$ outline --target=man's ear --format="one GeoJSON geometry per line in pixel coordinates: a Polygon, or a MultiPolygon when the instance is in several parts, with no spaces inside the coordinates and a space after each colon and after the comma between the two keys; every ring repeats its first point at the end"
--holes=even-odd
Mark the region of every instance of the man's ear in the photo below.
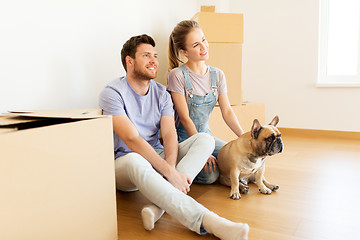
{"type": "Polygon", "coordinates": [[[125,61],[126,61],[127,69],[131,66],[133,65],[134,59],[129,56],[126,56],[125,61]]]}

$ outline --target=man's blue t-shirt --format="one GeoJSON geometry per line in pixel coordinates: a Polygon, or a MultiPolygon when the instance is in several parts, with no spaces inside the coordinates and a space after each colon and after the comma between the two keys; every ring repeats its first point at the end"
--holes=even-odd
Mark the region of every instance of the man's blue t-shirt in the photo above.
{"type": "MultiPolygon", "coordinates": [[[[170,94],[166,90],[165,86],[150,79],[150,84],[148,93],[144,96],[140,95],[133,90],[126,77],[121,77],[110,82],[103,90],[100,94],[99,101],[99,105],[102,110],[104,115],[126,115],[134,125],[138,131],[140,136],[148,142],[154,149],[164,149],[159,140],[160,120],[162,116],[174,116],[174,112],[173,105],[170,94]]],[[[114,131],[114,143],[115,159],[126,154],[132,152],[114,131]]]]}

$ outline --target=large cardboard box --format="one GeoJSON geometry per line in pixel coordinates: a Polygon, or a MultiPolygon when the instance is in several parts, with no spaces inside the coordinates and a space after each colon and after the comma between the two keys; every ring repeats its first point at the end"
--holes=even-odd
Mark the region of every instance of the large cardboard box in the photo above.
{"type": "MultiPolygon", "coordinates": [[[[261,124],[265,124],[265,104],[261,103],[244,103],[237,106],[232,106],[233,110],[237,117],[241,126],[245,132],[250,131],[253,123],[253,119],[258,119],[261,124]]],[[[222,117],[220,107],[216,106],[213,111],[210,117],[209,122],[210,128],[213,136],[215,136],[227,142],[237,138],[237,137],[226,124],[222,117]]]]}
{"type": "Polygon", "coordinates": [[[112,122],[111,117],[99,115],[100,110],[74,111],[21,112],[8,114],[0,116],[0,187],[1,191],[0,204],[0,239],[13,240],[78,240],[82,239],[91,240],[117,240],[116,190],[115,183],[112,122]]]}
{"type": "Polygon", "coordinates": [[[218,13],[205,11],[201,11],[196,14],[192,19],[199,23],[205,35],[208,42],[229,43],[243,43],[243,14],[227,13],[218,13]]]}
{"type": "Polygon", "coordinates": [[[241,81],[242,69],[242,44],[238,43],[209,43],[209,58],[206,63],[211,66],[217,67],[223,71],[225,75],[227,84],[227,94],[231,105],[241,105],[243,98],[241,81]]]}

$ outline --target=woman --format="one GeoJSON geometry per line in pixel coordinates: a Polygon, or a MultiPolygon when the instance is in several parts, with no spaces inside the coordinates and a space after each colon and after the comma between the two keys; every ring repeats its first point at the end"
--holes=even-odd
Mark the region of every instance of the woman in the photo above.
{"type": "MultiPolygon", "coordinates": [[[[169,38],[169,57],[170,71],[168,77],[168,85],[167,89],[171,94],[173,102],[175,106],[177,118],[177,132],[180,143],[189,137],[199,132],[211,133],[208,121],[211,113],[217,101],[218,103],[224,120],[231,130],[238,136],[244,133],[230,105],[227,95],[226,82],[225,75],[220,69],[206,65],[205,62],[209,57],[209,45],[199,25],[196,21],[186,20],[177,24],[169,38]],[[188,60],[184,63],[181,59],[181,55],[188,60]]],[[[219,150],[227,143],[215,137],[214,137],[216,145],[213,153],[208,160],[202,171],[195,178],[194,182],[206,184],[210,184],[216,181],[219,175],[219,171],[216,165],[216,160],[219,150]]]]}

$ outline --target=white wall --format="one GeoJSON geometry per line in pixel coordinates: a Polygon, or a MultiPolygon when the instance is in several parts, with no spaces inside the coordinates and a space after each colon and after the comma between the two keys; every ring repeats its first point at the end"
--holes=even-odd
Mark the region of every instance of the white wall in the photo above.
{"type": "Polygon", "coordinates": [[[199,9],[198,1],[188,0],[182,0],[181,4],[175,0],[132,1],[116,0],[12,0],[5,0],[0,3],[0,27],[1,31],[0,48],[0,112],[11,110],[87,108],[98,108],[98,94],[107,83],[125,73],[120,60],[120,51],[124,42],[132,36],[147,33],[155,38],[160,62],[158,81],[165,83],[164,77],[167,70],[167,51],[168,37],[176,23],[182,20],[191,18],[199,9]]]}
{"type": "Polygon", "coordinates": [[[167,52],[168,36],[177,22],[192,17],[203,3],[215,3],[220,12],[244,13],[245,27],[243,65],[243,80],[244,100],[266,103],[268,121],[277,113],[280,117],[280,127],[360,131],[360,113],[357,109],[360,102],[360,88],[315,88],[317,73],[318,11],[319,5],[318,0],[196,0],[169,0],[137,1],[109,0],[5,0],[0,3],[0,113],[9,110],[88,108],[96,108],[99,93],[106,83],[119,76],[124,74],[120,59],[120,51],[123,43],[131,36],[146,33],[153,36],[157,43],[157,50],[160,56],[160,66],[157,81],[164,83],[167,69],[167,52]]]}
{"type": "Polygon", "coordinates": [[[319,0],[233,0],[230,5],[230,11],[244,13],[244,25],[243,74],[244,98],[249,101],[266,103],[266,119],[270,120],[277,113],[280,117],[280,127],[353,131],[360,131],[360,113],[358,109],[360,104],[360,88],[319,88],[315,86],[317,78],[319,0]]]}

